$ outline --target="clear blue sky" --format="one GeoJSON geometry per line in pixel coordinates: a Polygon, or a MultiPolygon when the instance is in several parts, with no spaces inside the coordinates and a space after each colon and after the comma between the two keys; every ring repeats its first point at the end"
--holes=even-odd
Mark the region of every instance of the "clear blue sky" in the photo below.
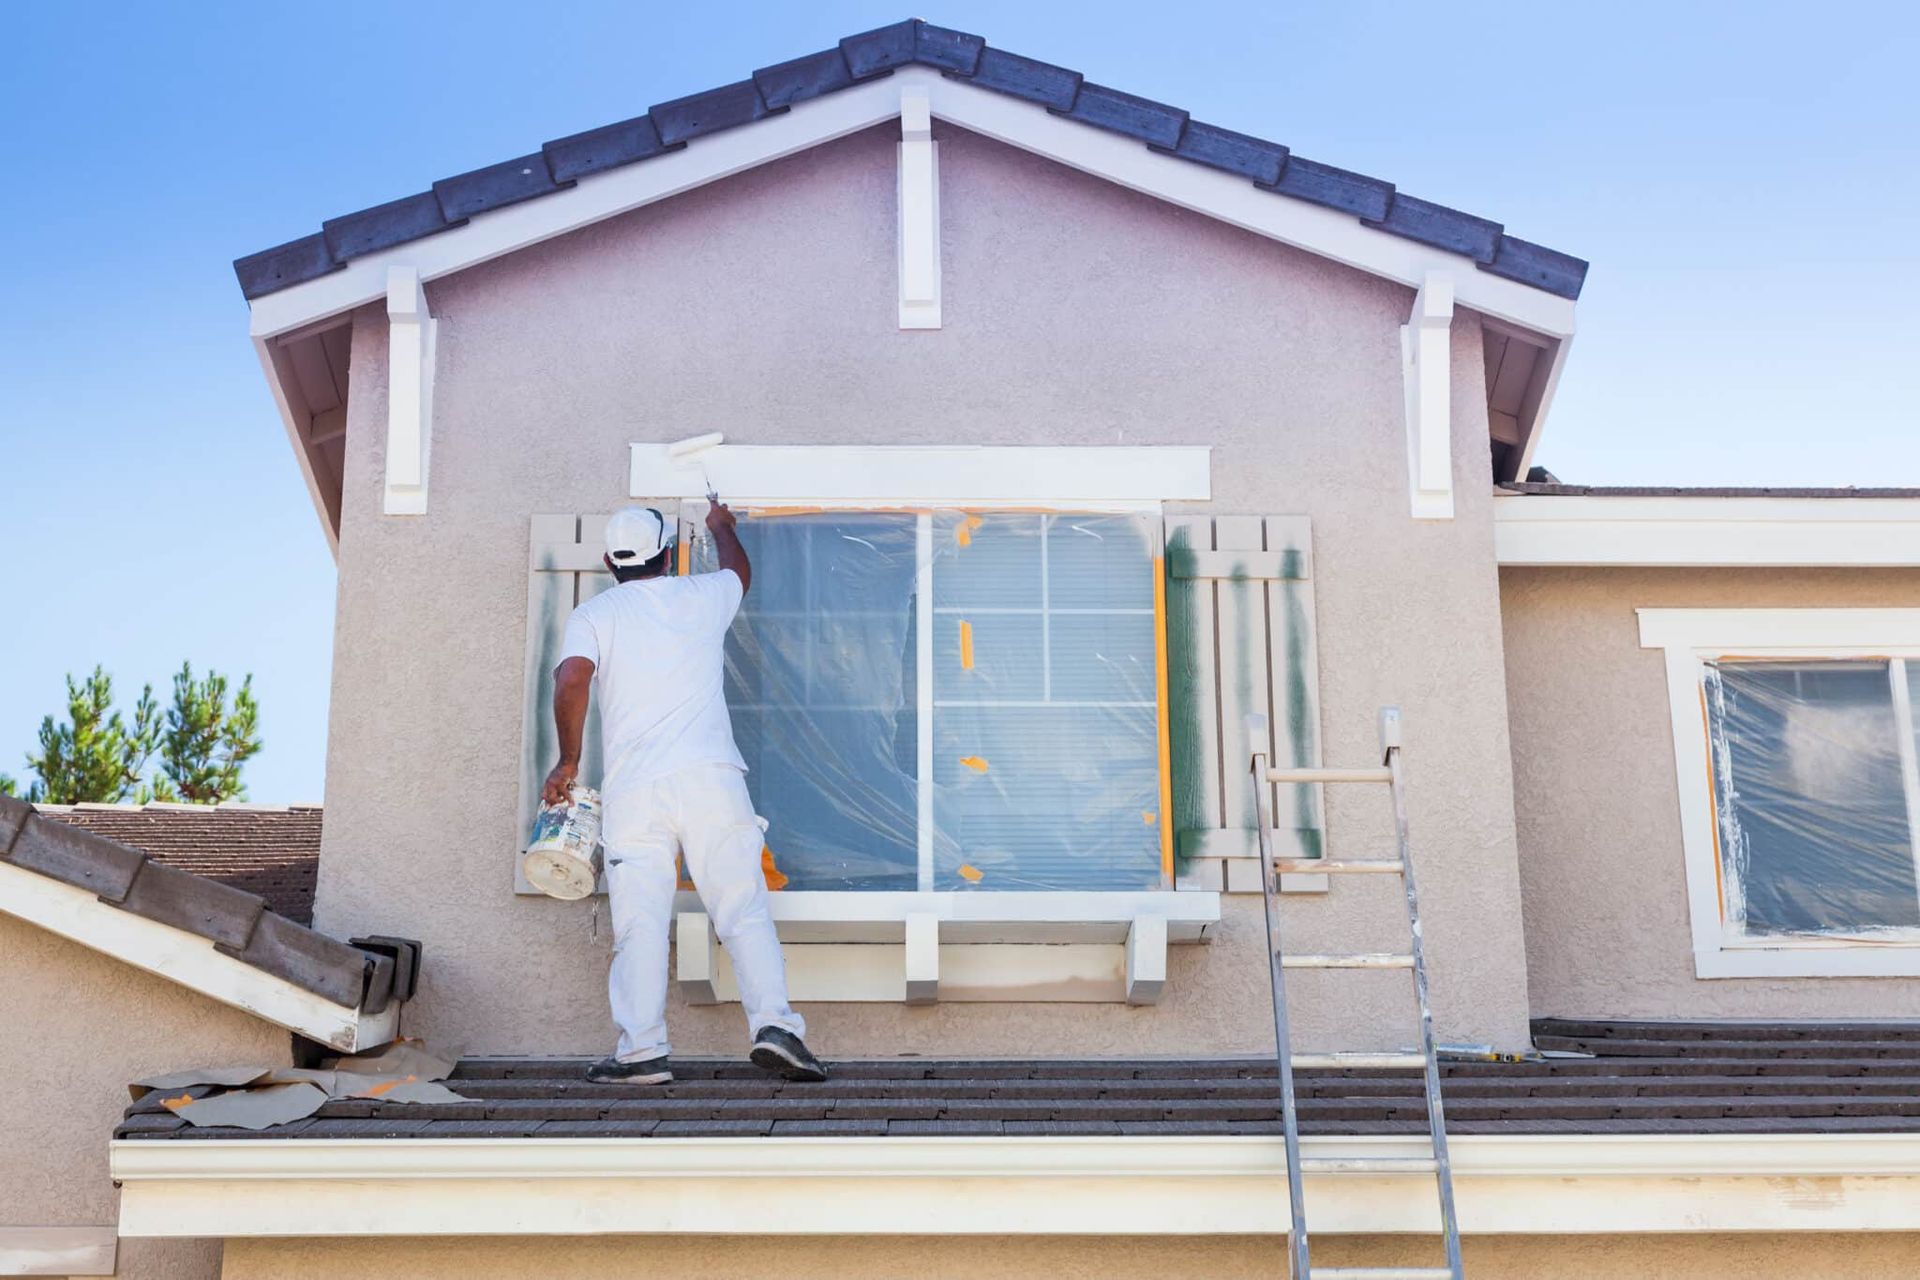
{"type": "MultiPolygon", "coordinates": [[[[60,706],[62,673],[103,663],[124,686],[163,685],[182,659],[256,675],[267,747],[249,771],[253,798],[274,803],[322,797],[335,571],[251,350],[230,259],[317,229],[320,219],[421,190],[429,183],[910,15],[896,3],[680,4],[330,3],[11,6],[0,108],[10,159],[0,190],[0,537],[9,565],[0,691],[0,769],[19,777],[40,716],[60,706]]],[[[1378,3],[1033,4],[950,0],[919,15],[1372,175],[1592,260],[1578,339],[1539,459],[1567,479],[1590,482],[1920,484],[1920,19],[1911,5],[1378,3]]]]}

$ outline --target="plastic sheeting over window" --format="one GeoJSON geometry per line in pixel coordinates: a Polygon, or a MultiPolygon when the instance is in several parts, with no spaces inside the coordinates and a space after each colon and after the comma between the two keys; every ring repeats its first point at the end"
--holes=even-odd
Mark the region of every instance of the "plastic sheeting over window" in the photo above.
{"type": "Polygon", "coordinates": [[[1706,666],[1705,690],[1715,787],[1724,914],[1730,929],[1748,936],[1867,937],[1920,928],[1920,891],[1916,885],[1913,799],[1915,749],[1906,661],[1713,661],[1706,666]]]}
{"type": "MultiPolygon", "coordinates": [[[[770,820],[769,845],[790,889],[1152,889],[1163,886],[1154,578],[1159,550],[1157,525],[1140,515],[939,511],[749,515],[738,526],[754,565],[754,582],[728,642],[728,699],[757,807],[770,820]]],[[[698,568],[713,567],[711,547],[702,545],[698,568]]]]}

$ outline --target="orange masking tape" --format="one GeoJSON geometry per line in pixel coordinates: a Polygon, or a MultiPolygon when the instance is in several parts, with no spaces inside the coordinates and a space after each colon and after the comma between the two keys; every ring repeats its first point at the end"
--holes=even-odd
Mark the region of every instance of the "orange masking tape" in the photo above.
{"type": "Polygon", "coordinates": [[[961,758],[959,763],[970,769],[983,774],[987,772],[989,768],[988,762],[984,758],[977,756],[967,756],[961,758]]]}
{"type": "Polygon", "coordinates": [[[973,670],[974,664],[973,630],[970,622],[962,620],[959,625],[960,664],[963,670],[973,670]]]}
{"type": "Polygon", "coordinates": [[[977,868],[969,864],[961,864],[957,870],[961,877],[971,883],[979,883],[984,877],[984,873],[977,868]]]}

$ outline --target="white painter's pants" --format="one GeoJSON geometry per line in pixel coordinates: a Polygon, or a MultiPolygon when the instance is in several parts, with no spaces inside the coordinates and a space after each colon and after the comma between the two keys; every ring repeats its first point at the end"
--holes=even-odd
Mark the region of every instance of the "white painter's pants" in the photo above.
{"type": "Polygon", "coordinates": [[[641,1061],[670,1052],[665,1020],[670,922],[677,883],[676,852],[684,852],[686,866],[734,970],[751,1034],[771,1024],[803,1037],[804,1022],[788,1003],[784,959],[769,911],[762,862],[763,835],[741,771],[724,765],[698,765],[650,780],[644,787],[605,796],[605,868],[615,943],[608,984],[612,1013],[621,1033],[615,1056],[624,1061],[641,1061]]]}

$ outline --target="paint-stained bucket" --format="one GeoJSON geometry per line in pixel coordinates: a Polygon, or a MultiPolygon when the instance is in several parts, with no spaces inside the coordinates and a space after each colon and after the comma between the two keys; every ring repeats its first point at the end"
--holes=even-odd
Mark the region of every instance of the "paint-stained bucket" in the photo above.
{"type": "Polygon", "coordinates": [[[527,882],[549,896],[567,901],[585,898],[593,893],[601,870],[600,834],[602,817],[601,797],[595,789],[576,784],[570,790],[570,803],[541,808],[536,818],[531,841],[523,857],[522,870],[527,882]]]}

